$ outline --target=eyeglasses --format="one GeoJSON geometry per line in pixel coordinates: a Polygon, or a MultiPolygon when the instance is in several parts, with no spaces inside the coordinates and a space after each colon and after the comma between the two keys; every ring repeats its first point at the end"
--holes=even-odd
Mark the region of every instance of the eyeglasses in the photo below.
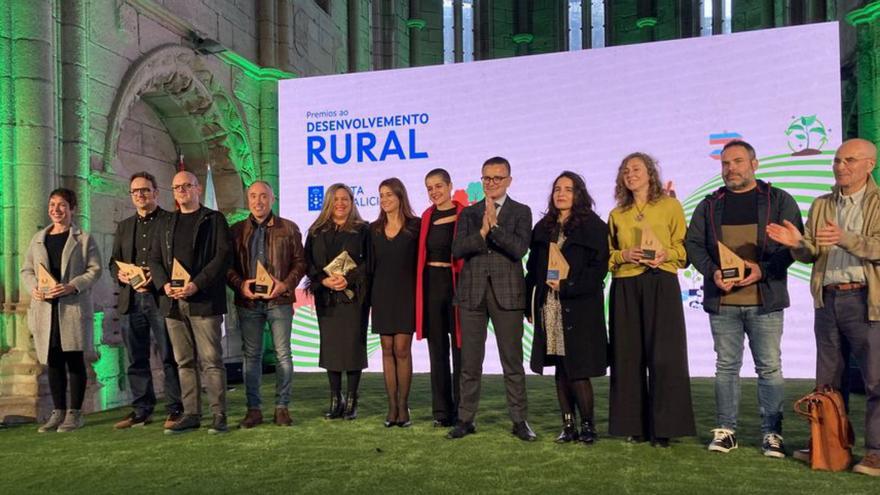
{"type": "Polygon", "coordinates": [[[849,156],[851,157],[844,157],[842,158],[834,157],[833,162],[834,165],[840,165],[842,164],[846,166],[850,166],[861,160],[866,159],[870,157],[855,157],[849,156]]]}
{"type": "Polygon", "coordinates": [[[484,176],[480,178],[484,184],[494,184],[496,185],[501,183],[510,176],[484,176]]]}
{"type": "Polygon", "coordinates": [[[195,188],[195,184],[187,183],[182,183],[184,184],[173,185],[172,188],[175,192],[185,192],[191,190],[194,186],[195,188]]]}
{"type": "Polygon", "coordinates": [[[140,195],[144,195],[144,196],[152,193],[154,189],[150,188],[138,188],[130,190],[130,195],[135,196],[140,195]]]}

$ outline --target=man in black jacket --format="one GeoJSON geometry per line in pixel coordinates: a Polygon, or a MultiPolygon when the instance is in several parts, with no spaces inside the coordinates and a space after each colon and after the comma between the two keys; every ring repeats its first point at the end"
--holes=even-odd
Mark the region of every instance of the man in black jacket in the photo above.
{"type": "Polygon", "coordinates": [[[481,177],[485,193],[485,199],[462,210],[452,248],[453,258],[464,258],[464,265],[458,280],[455,297],[460,309],[460,319],[462,331],[461,358],[461,398],[458,423],[446,436],[452,440],[475,432],[474,420],[479,403],[482,371],[488,322],[491,317],[503,369],[509,412],[513,425],[512,434],[525,441],[535,440],[535,435],[527,423],[527,402],[522,344],[524,311],[526,298],[522,259],[528,249],[531,235],[532,221],[529,207],[515,201],[506,194],[512,180],[509,161],[501,157],[493,157],[483,164],[481,177]]]}
{"type": "Polygon", "coordinates": [[[712,451],[725,453],[737,448],[736,433],[739,398],[739,375],[744,347],[744,337],[748,337],[758,379],[758,399],[762,422],[762,451],[765,456],[780,458],[785,456],[782,434],[784,387],[781,360],[781,341],[783,326],[783,309],[789,306],[787,287],[787,271],[793,260],[789,250],[766,235],[767,224],[789,221],[802,231],[803,225],[799,206],[788,193],[754,178],[758,165],[754,148],[744,141],[734,140],[724,146],[721,157],[724,186],[705,198],[695,209],[686,237],[686,248],[691,262],[704,277],[704,293],[703,306],[709,316],[716,354],[716,376],[715,387],[717,427],[713,431],[714,437],[707,448],[712,451]],[[726,280],[722,273],[719,252],[719,241],[745,261],[744,279],[736,282],[726,280]]]}
{"type": "Polygon", "coordinates": [[[120,287],[117,310],[122,322],[124,340],[130,363],[127,372],[132,398],[132,412],[114,425],[117,430],[149,424],[157,400],[153,385],[150,362],[151,330],[163,365],[164,377],[164,390],[167,412],[165,427],[169,427],[179,420],[183,411],[177,365],[175,361],[164,318],[158,310],[159,289],[153,284],[149,274],[148,260],[155,225],[171,215],[157,205],[158,190],[155,177],[147,172],[138,172],[130,177],[130,194],[137,213],[121,221],[117,227],[109,269],[120,287]],[[139,285],[139,280],[130,280],[129,270],[120,270],[117,262],[135,265],[143,269],[146,275],[145,283],[136,289],[132,285],[139,285]]]}
{"type": "Polygon", "coordinates": [[[226,220],[221,213],[202,206],[199,201],[202,189],[196,176],[183,170],[173,177],[172,188],[180,209],[157,225],[150,254],[149,264],[155,285],[163,290],[160,308],[165,317],[175,356],[179,368],[184,414],[174,425],[166,429],[167,434],[181,433],[199,428],[201,415],[199,370],[195,366],[200,365],[213,415],[213,423],[208,433],[223,433],[228,431],[226,413],[226,373],[222,358],[221,331],[223,316],[227,311],[225,287],[226,272],[231,267],[230,232],[226,220]],[[172,277],[175,260],[187,272],[189,279],[172,277]]]}

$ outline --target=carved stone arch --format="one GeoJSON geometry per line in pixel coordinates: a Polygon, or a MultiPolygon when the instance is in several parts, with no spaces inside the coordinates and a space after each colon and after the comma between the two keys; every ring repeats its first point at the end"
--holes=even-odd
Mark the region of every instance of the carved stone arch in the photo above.
{"type": "Polygon", "coordinates": [[[154,110],[167,129],[171,138],[184,155],[187,168],[204,180],[207,173],[207,166],[211,164],[219,209],[228,213],[245,207],[243,187],[256,180],[257,175],[249,132],[236,101],[228,96],[223,88],[214,81],[214,74],[201,63],[199,55],[191,49],[184,46],[171,44],[161,46],[147,53],[128,70],[114,99],[109,118],[103,153],[103,170],[109,173],[116,167],[119,137],[133,105],[140,99],[154,110]]]}

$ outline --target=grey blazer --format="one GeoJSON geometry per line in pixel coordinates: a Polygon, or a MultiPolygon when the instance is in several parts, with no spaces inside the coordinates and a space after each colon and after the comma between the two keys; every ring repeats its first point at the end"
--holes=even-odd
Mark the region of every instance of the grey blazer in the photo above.
{"type": "MultiPolygon", "coordinates": [[[[64,352],[91,350],[92,341],[93,309],[91,297],[91,288],[98,280],[102,272],[100,254],[96,241],[89,235],[73,224],[70,229],[70,234],[63,249],[61,262],[62,274],[60,282],[69,284],[77,288],[76,292],[59,299],[59,316],[61,344],[64,352]]],[[[33,336],[38,359],[43,364],[47,364],[51,325],[51,302],[31,300],[27,318],[28,326],[33,336]]],[[[49,267],[48,254],[45,247],[45,237],[52,225],[36,233],[29,244],[20,273],[23,291],[22,298],[29,298],[33,288],[37,286],[36,268],[41,262],[44,266],[49,267]]]]}
{"type": "Polygon", "coordinates": [[[456,290],[456,300],[459,305],[468,309],[477,309],[483,301],[490,279],[499,305],[506,310],[525,310],[526,300],[524,274],[522,259],[529,247],[532,227],[532,219],[530,207],[517,202],[508,196],[499,214],[497,228],[492,230],[485,239],[480,234],[485,207],[484,200],[465,208],[460,215],[452,247],[453,257],[464,259],[464,266],[458,278],[456,290]]]}

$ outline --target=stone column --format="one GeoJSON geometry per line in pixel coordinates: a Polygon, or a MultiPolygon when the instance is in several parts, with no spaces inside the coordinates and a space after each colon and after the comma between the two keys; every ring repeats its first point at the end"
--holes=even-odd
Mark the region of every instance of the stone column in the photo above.
{"type": "Polygon", "coordinates": [[[61,60],[61,174],[63,183],[77,193],[79,206],[76,210],[75,222],[86,231],[90,231],[90,214],[91,206],[89,180],[90,175],[89,126],[87,52],[88,39],[87,28],[87,8],[85,0],[65,0],[59,3],[61,16],[60,28],[61,32],[60,52],[61,60]]]}
{"type": "MultiPolygon", "coordinates": [[[[279,190],[278,176],[279,172],[278,127],[278,84],[277,80],[267,78],[259,81],[260,95],[260,161],[261,179],[269,183],[276,192],[279,190]]],[[[276,200],[275,211],[278,212],[276,200]]]]}
{"type": "Polygon", "coordinates": [[[277,44],[276,67],[286,71],[291,69],[290,53],[292,45],[293,28],[292,17],[292,7],[287,0],[277,0],[277,34],[278,42],[277,44]]]}
{"type": "Polygon", "coordinates": [[[276,54],[277,38],[276,13],[276,0],[259,0],[258,9],[258,23],[259,65],[266,67],[277,67],[277,62],[276,54]]]}
{"type": "Polygon", "coordinates": [[[2,151],[3,195],[2,288],[2,339],[0,353],[0,421],[31,421],[38,417],[39,385],[40,366],[37,362],[26,323],[26,311],[30,301],[29,295],[20,291],[18,271],[32,235],[48,222],[46,214],[46,198],[54,183],[57,161],[55,40],[56,30],[53,0],[11,0],[0,5],[0,22],[7,37],[0,64],[4,65],[1,92],[3,146],[2,151]],[[9,218],[7,212],[12,212],[14,219],[9,218]]]}
{"type": "Polygon", "coordinates": [[[361,20],[361,2],[358,0],[354,1],[349,1],[347,5],[347,30],[348,52],[348,72],[358,72],[360,65],[360,42],[361,20]]]}
{"type": "MultiPolygon", "coordinates": [[[[856,61],[858,102],[858,136],[880,145],[880,1],[875,1],[862,8],[851,11],[846,17],[846,21],[857,29],[856,61]]],[[[874,175],[875,179],[880,179],[875,167],[874,175]]]]}
{"type": "Polygon", "coordinates": [[[425,20],[420,17],[420,0],[409,0],[409,16],[406,23],[409,30],[410,39],[409,50],[409,54],[410,58],[409,63],[410,67],[415,67],[421,65],[420,55],[421,49],[421,31],[425,28],[426,24],[425,20]]]}

